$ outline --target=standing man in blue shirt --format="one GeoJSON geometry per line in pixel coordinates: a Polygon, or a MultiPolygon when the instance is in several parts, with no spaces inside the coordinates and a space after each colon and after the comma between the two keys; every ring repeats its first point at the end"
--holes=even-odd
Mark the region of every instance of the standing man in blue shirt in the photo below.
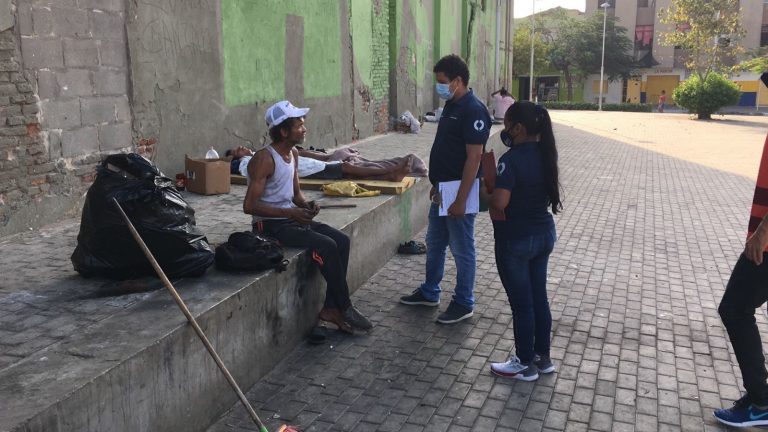
{"type": "Polygon", "coordinates": [[[491,119],[487,109],[468,86],[469,72],[467,64],[458,56],[453,54],[441,58],[434,67],[437,94],[442,99],[446,100],[430,155],[429,166],[429,179],[432,185],[427,235],[426,273],[425,282],[411,294],[400,298],[401,303],[411,305],[439,306],[441,289],[440,284],[444,275],[446,248],[450,246],[456,265],[457,275],[454,295],[446,311],[438,316],[437,322],[445,324],[455,323],[469,318],[473,315],[474,301],[473,290],[475,281],[476,261],[474,238],[474,226],[475,214],[465,214],[466,204],[471,189],[477,178],[482,154],[490,132],[491,119]],[[461,181],[455,201],[447,210],[448,216],[439,216],[439,182],[461,181]]]}

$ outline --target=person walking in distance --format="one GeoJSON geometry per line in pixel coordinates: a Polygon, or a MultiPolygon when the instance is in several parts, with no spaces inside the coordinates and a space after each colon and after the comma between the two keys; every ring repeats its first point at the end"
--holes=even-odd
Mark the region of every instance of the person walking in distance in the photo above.
{"type": "Polygon", "coordinates": [[[304,123],[304,117],[309,112],[309,108],[297,108],[287,101],[281,101],[267,109],[266,118],[272,143],[255,153],[248,164],[248,185],[243,205],[244,212],[253,215],[253,231],[258,234],[265,234],[275,238],[284,246],[308,249],[314,262],[318,265],[327,285],[326,295],[323,307],[319,314],[319,320],[347,333],[352,333],[356,330],[368,330],[372,328],[372,323],[352,305],[346,278],[350,249],[349,237],[337,229],[313,220],[320,210],[316,203],[306,201],[299,186],[298,167],[298,151],[294,147],[304,141],[307,130],[304,123]]]}
{"type": "Polygon", "coordinates": [[[446,249],[449,245],[456,264],[456,283],[453,298],[445,312],[438,316],[437,323],[452,324],[469,318],[473,315],[476,260],[474,237],[475,214],[466,214],[466,204],[470,191],[477,180],[481,157],[490,132],[491,118],[484,104],[468,86],[470,72],[467,65],[458,55],[449,55],[440,59],[433,68],[436,80],[436,89],[438,96],[446,101],[431,150],[429,162],[429,179],[432,185],[430,196],[432,202],[429,212],[426,239],[427,248],[425,281],[411,294],[400,298],[401,303],[408,305],[438,306],[442,290],[440,286],[444,273],[446,249]],[[439,183],[460,180],[455,200],[447,209],[448,216],[440,216],[439,183]]]}
{"type": "Polygon", "coordinates": [[[504,121],[505,129],[501,134],[502,141],[510,149],[499,159],[494,191],[490,194],[481,186],[481,195],[495,215],[500,215],[493,222],[497,268],[512,310],[515,353],[505,362],[491,363],[491,372],[500,376],[529,381],[537,380],[540,373],[552,373],[556,369],[550,359],[550,337],[552,321],[546,290],[547,267],[556,239],[555,225],[552,214],[562,210],[559,182],[558,155],[550,117],[545,107],[526,101],[513,104],[506,113],[504,121]]]}

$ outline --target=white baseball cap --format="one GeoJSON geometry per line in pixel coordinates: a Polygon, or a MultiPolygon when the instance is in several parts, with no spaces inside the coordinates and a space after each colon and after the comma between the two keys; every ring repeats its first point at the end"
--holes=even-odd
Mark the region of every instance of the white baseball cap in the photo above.
{"type": "Polygon", "coordinates": [[[289,101],[285,100],[276,103],[267,109],[265,116],[266,123],[270,129],[282,123],[287,119],[304,117],[310,110],[309,108],[298,108],[293,105],[289,101]]]}

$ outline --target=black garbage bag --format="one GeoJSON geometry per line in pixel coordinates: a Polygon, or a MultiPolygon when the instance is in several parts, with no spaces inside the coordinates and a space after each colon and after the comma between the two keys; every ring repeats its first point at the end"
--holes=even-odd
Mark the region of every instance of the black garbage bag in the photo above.
{"type": "Polygon", "coordinates": [[[97,177],[88,191],[83,210],[77,246],[71,258],[75,270],[85,277],[96,275],[119,280],[154,275],[154,270],[133,238],[112,199],[116,198],[168,277],[173,278],[202,275],[213,262],[214,254],[205,236],[195,225],[194,211],[176,190],[174,181],[164,176],[154,164],[137,154],[116,154],[106,158],[97,170],[97,177]]]}

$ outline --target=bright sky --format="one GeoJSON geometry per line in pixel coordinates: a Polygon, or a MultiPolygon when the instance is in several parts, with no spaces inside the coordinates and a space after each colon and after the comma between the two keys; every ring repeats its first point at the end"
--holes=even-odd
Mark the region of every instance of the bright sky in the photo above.
{"type": "Polygon", "coordinates": [[[538,12],[553,8],[559,6],[569,9],[577,9],[583,12],[585,11],[585,0],[514,0],[514,17],[518,18],[530,15],[531,13],[533,4],[535,3],[535,10],[538,12]]]}

